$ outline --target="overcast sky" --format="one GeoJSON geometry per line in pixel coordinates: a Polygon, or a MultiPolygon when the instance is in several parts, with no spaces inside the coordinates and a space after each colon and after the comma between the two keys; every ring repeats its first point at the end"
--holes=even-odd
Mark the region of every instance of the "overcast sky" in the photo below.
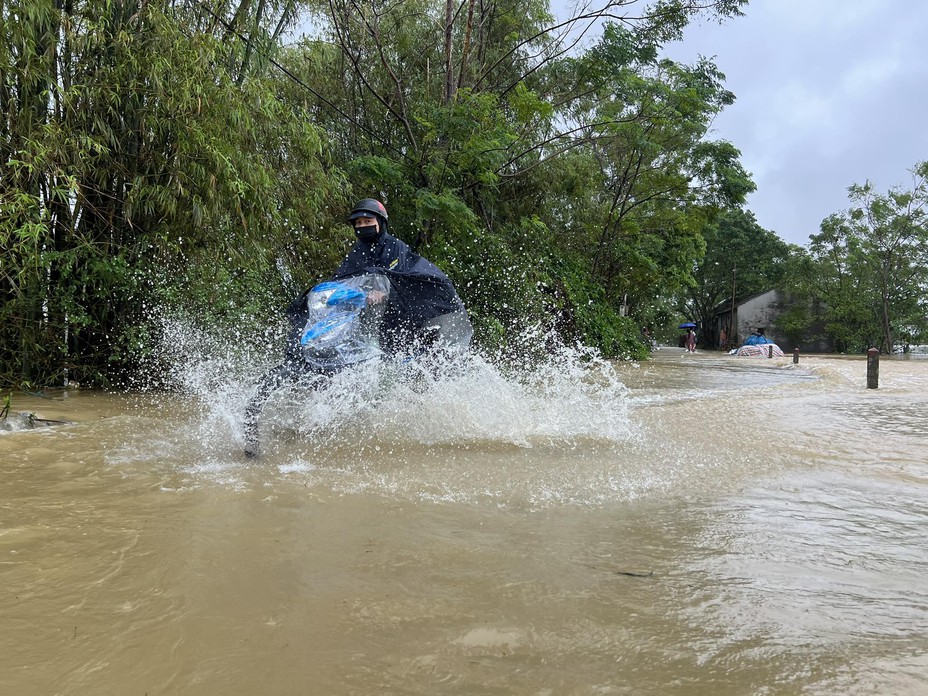
{"type": "Polygon", "coordinates": [[[910,168],[928,158],[928,3],[921,0],[752,0],[742,16],[723,25],[702,23],[688,28],[683,43],[667,47],[669,57],[689,63],[699,55],[712,56],[738,100],[715,120],[713,138],[730,140],[742,153],[742,162],[752,174],[758,190],[747,200],[760,225],[775,232],[787,242],[805,245],[827,215],[848,208],[847,186],[871,180],[880,193],[895,185],[911,185],[910,168]]]}

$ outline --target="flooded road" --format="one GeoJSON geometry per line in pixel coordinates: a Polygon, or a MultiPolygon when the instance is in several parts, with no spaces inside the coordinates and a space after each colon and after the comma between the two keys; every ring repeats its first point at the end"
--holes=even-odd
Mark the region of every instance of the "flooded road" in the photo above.
{"type": "Polygon", "coordinates": [[[265,455],[255,462],[240,456],[239,416],[249,388],[204,378],[185,394],[122,396],[83,392],[14,399],[13,409],[75,422],[65,427],[0,434],[0,694],[224,694],[655,694],[925,694],[928,682],[928,360],[882,360],[880,389],[867,391],[864,358],[758,359],[661,349],[650,363],[589,366],[562,363],[527,383],[484,368],[426,390],[372,397],[349,383],[339,401],[290,393],[270,403],[262,427],[265,455]]]}

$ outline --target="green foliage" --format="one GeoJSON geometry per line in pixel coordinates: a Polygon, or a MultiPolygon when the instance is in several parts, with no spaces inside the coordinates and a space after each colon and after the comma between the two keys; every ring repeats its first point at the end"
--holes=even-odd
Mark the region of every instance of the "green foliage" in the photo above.
{"type": "MultiPolygon", "coordinates": [[[[58,382],[65,367],[78,382],[105,384],[128,368],[146,339],[144,306],[153,300],[145,278],[160,278],[159,286],[186,275],[205,253],[215,277],[293,254],[291,241],[322,208],[340,177],[324,172],[319,131],[275,93],[275,82],[257,77],[218,24],[212,33],[195,31],[204,18],[197,5],[76,2],[59,11],[56,3],[34,0],[3,16],[4,51],[0,56],[0,89],[6,109],[0,132],[5,164],[0,189],[0,247],[4,256],[0,342],[4,382],[58,382]]],[[[215,288],[185,293],[187,302],[215,299],[215,288]]]]}
{"type": "Polygon", "coordinates": [[[928,286],[928,163],[921,163],[912,168],[912,188],[894,187],[885,194],[877,194],[869,182],[849,187],[851,206],[847,211],[831,215],[822,222],[820,233],[812,237],[810,252],[813,266],[808,276],[796,279],[796,286],[823,304],[822,317],[836,350],[859,352],[875,346],[886,352],[891,351],[899,336],[918,337],[928,332],[928,298],[923,290],[928,286]]]}
{"type": "Polygon", "coordinates": [[[253,3],[158,0],[148,2],[14,0],[0,7],[0,207],[0,382],[52,383],[68,372],[76,381],[104,385],[123,379],[152,348],[154,307],[166,305],[204,317],[221,327],[268,326],[291,295],[332,271],[351,241],[343,216],[354,198],[374,195],[388,204],[392,231],[447,270],[471,309],[483,344],[502,350],[535,327],[597,346],[609,355],[640,355],[639,326],[667,314],[665,297],[693,284],[692,271],[704,252],[703,231],[722,209],[739,206],[753,186],[731,144],[706,139],[712,118],[734,99],[709,60],[688,67],[658,58],[659,48],[696,15],[736,16],[743,0],[699,4],[666,0],[606,29],[596,46],[576,52],[555,25],[546,0],[501,5],[413,0],[401,3],[308,2],[317,36],[283,49],[280,38],[296,18],[293,0],[253,3]]]}

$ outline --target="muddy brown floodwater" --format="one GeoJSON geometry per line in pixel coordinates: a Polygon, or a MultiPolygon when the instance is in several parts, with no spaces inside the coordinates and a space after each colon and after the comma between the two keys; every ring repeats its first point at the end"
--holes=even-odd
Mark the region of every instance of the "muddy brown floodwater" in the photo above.
{"type": "Polygon", "coordinates": [[[864,358],[757,359],[663,349],[648,364],[617,364],[603,372],[517,383],[489,370],[396,399],[339,410],[293,394],[269,405],[262,431],[266,452],[257,462],[243,459],[237,419],[248,390],[162,396],[73,392],[45,398],[15,395],[13,408],[74,424],[0,435],[0,695],[306,694],[553,694],[589,695],[926,694],[928,681],[928,360],[882,359],[880,389],[867,391],[864,358]]]}

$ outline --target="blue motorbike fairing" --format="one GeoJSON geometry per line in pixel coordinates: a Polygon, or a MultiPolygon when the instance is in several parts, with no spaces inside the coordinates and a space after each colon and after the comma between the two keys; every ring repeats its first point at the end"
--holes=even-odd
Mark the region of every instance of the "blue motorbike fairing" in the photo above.
{"type": "Polygon", "coordinates": [[[337,315],[324,318],[307,327],[302,336],[300,341],[301,345],[306,345],[313,341],[317,341],[323,336],[342,326],[357,320],[357,318],[354,314],[344,313],[346,314],[337,315]]]}
{"type": "Polygon", "coordinates": [[[383,315],[383,310],[390,292],[390,281],[381,274],[365,274],[336,281],[326,281],[316,286],[307,294],[305,303],[306,320],[299,339],[300,349],[304,360],[317,369],[328,372],[335,371],[350,365],[380,357],[382,351],[379,342],[379,330],[383,315]]]}
{"type": "Polygon", "coordinates": [[[353,308],[362,308],[366,306],[366,296],[364,292],[357,288],[351,287],[344,282],[334,281],[326,281],[314,287],[310,293],[326,293],[332,291],[326,300],[326,304],[330,306],[342,305],[353,308]]]}

